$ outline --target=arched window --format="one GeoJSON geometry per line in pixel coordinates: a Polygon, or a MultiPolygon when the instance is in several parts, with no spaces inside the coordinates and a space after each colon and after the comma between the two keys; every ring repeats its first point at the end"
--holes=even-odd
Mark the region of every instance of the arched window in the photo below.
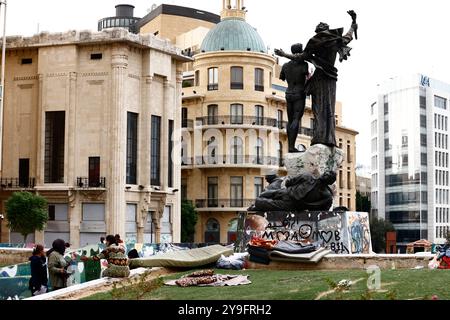
{"type": "Polygon", "coordinates": [[[186,147],[184,142],[184,138],[182,136],[181,138],[181,152],[182,164],[186,164],[185,153],[185,147],[186,147]]]}
{"type": "Polygon", "coordinates": [[[231,120],[231,124],[243,124],[243,105],[241,104],[232,104],[230,110],[231,120]]]}
{"type": "Polygon", "coordinates": [[[195,86],[200,86],[200,72],[201,71],[197,70],[195,72],[195,86]]]}
{"type": "Polygon", "coordinates": [[[210,125],[214,125],[218,124],[218,105],[208,105],[208,117],[207,124],[210,125]]]}
{"type": "Polygon", "coordinates": [[[243,140],[239,137],[235,136],[232,140],[231,150],[230,155],[231,153],[231,161],[229,161],[233,164],[239,164],[243,163],[243,140]]]}
{"type": "Polygon", "coordinates": [[[258,125],[264,125],[264,107],[260,105],[256,105],[255,108],[255,124],[258,125]]]}
{"type": "Polygon", "coordinates": [[[257,164],[264,164],[264,143],[262,139],[261,138],[257,138],[255,149],[255,161],[253,161],[257,164]]]}
{"type": "Polygon", "coordinates": [[[184,107],[182,109],[182,128],[188,128],[188,109],[184,107]]]}
{"type": "Polygon", "coordinates": [[[208,146],[207,153],[208,151],[207,160],[207,164],[216,164],[218,163],[217,156],[217,147],[216,138],[212,136],[208,142],[208,146]]]}
{"type": "Polygon", "coordinates": [[[228,223],[227,236],[227,242],[230,243],[234,243],[237,239],[238,219],[236,218],[229,221],[231,222],[228,223]]]}
{"type": "Polygon", "coordinates": [[[242,90],[243,88],[243,68],[241,67],[231,67],[231,74],[230,78],[231,80],[230,85],[230,89],[237,89],[242,90]]]}
{"type": "Polygon", "coordinates": [[[205,234],[205,240],[204,238],[205,243],[220,243],[220,226],[219,222],[215,219],[211,218],[207,221],[206,225],[205,234]]]}
{"type": "Polygon", "coordinates": [[[256,68],[255,71],[255,91],[264,91],[264,70],[260,68],[256,68]]]}
{"type": "Polygon", "coordinates": [[[217,67],[213,67],[208,69],[208,91],[218,90],[218,69],[217,67]]]}

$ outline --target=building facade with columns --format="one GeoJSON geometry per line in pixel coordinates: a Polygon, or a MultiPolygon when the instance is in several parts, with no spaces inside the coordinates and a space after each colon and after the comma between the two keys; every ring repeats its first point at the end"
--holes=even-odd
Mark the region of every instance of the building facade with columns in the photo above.
{"type": "MultiPolygon", "coordinates": [[[[123,29],[110,29],[97,33],[75,31],[61,34],[42,33],[29,38],[7,37],[5,98],[3,141],[4,151],[0,195],[0,212],[4,212],[6,199],[15,191],[25,190],[45,196],[49,204],[49,220],[44,231],[29,236],[27,242],[45,243],[48,247],[56,237],[64,239],[74,247],[95,243],[106,234],[119,234],[124,238],[141,242],[180,242],[180,174],[179,154],[177,128],[181,127],[181,115],[182,64],[191,60],[169,42],[150,35],[134,35],[123,29]]],[[[21,235],[7,229],[4,220],[0,242],[23,242],[21,235]]]]}
{"type": "MultiPolygon", "coordinates": [[[[194,61],[189,71],[184,73],[182,116],[182,169],[181,192],[183,199],[191,201],[196,207],[199,214],[195,236],[195,242],[233,242],[236,236],[237,220],[239,212],[245,211],[266,186],[265,176],[272,174],[286,175],[283,159],[288,150],[286,128],[287,122],[287,110],[284,95],[287,84],[278,79],[280,70],[277,59],[267,52],[264,42],[257,32],[245,19],[246,11],[241,0],[234,3],[224,0],[221,15],[221,22],[212,28],[201,41],[201,46],[194,53],[194,61]]],[[[357,132],[342,125],[342,105],[338,102],[336,106],[336,141],[346,155],[338,174],[334,205],[347,207],[355,211],[356,190],[355,185],[355,138],[357,132]]],[[[313,130],[313,112],[308,98],[297,143],[309,146],[313,130]]]]}

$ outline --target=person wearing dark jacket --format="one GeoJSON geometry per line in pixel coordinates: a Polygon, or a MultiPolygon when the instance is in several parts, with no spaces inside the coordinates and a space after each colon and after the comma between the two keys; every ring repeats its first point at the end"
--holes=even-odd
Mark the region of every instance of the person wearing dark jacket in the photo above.
{"type": "Polygon", "coordinates": [[[33,296],[48,292],[47,291],[48,284],[47,269],[47,264],[43,245],[36,245],[33,251],[33,255],[29,258],[31,271],[31,277],[29,283],[29,288],[33,296]]]}
{"type": "Polygon", "coordinates": [[[64,259],[64,255],[66,248],[66,242],[61,239],[56,239],[52,244],[52,248],[47,252],[48,260],[48,267],[50,282],[52,289],[55,290],[61,289],[67,287],[67,279],[69,275],[66,268],[70,265],[69,261],[64,259]]]}

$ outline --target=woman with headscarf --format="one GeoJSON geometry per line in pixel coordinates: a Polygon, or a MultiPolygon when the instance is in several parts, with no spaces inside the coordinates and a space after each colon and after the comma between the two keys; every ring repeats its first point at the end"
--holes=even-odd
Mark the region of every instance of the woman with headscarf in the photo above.
{"type": "MultiPolygon", "coordinates": [[[[130,271],[128,264],[128,258],[125,252],[124,247],[117,242],[117,238],[113,235],[108,235],[106,238],[106,249],[99,254],[92,257],[92,260],[97,261],[101,259],[106,259],[108,263],[108,267],[103,273],[102,277],[115,277],[113,278],[129,277],[130,271]]],[[[82,257],[81,260],[86,261],[90,259],[87,257],[82,257]]]]}
{"type": "Polygon", "coordinates": [[[52,248],[47,252],[48,260],[48,267],[50,284],[53,290],[61,289],[67,287],[67,278],[69,274],[67,272],[67,267],[69,266],[69,262],[64,259],[64,255],[66,248],[66,242],[61,239],[56,239],[52,244],[52,248]]]}

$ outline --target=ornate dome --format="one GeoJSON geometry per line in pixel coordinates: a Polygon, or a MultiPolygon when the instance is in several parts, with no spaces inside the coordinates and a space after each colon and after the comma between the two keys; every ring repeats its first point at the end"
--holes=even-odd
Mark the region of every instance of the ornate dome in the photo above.
{"type": "Polygon", "coordinates": [[[223,20],[212,29],[208,33],[203,41],[201,48],[201,52],[226,51],[247,51],[267,53],[266,47],[262,39],[255,29],[244,20],[239,18],[228,18],[223,20]]]}

